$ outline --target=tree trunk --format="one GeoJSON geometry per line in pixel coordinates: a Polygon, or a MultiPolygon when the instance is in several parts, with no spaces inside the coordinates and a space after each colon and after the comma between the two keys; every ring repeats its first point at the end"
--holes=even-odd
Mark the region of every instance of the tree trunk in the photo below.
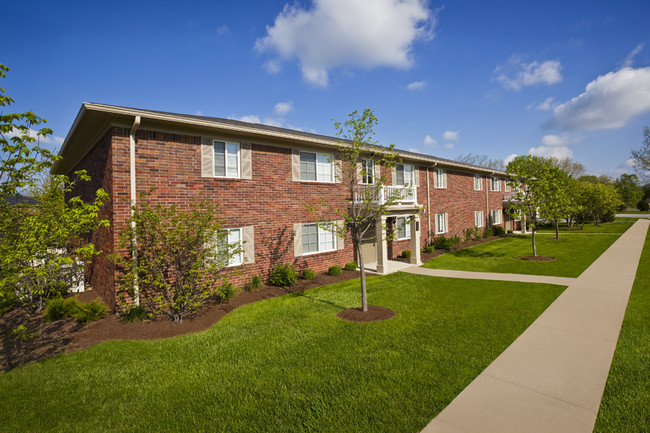
{"type": "Polygon", "coordinates": [[[532,243],[533,253],[533,257],[536,257],[537,255],[536,250],[535,235],[536,231],[536,227],[532,227],[532,243]]]}
{"type": "Polygon", "coordinates": [[[358,252],[358,256],[360,276],[361,290],[362,312],[368,312],[367,294],[366,287],[365,266],[361,247],[359,242],[357,248],[358,252]]]}
{"type": "Polygon", "coordinates": [[[556,240],[559,240],[559,221],[557,218],[555,221],[556,240]]]}

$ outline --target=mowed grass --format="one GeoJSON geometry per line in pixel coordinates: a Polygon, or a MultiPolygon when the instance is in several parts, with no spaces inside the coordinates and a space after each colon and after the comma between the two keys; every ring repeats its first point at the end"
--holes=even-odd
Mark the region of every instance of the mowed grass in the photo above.
{"type": "MultiPolygon", "coordinates": [[[[560,229],[560,235],[567,233],[574,233],[578,234],[585,233],[615,233],[622,234],[630,227],[631,227],[636,219],[632,219],[630,222],[615,222],[601,223],[597,226],[593,224],[585,224],[582,230],[578,230],[575,228],[570,228],[565,224],[560,224],[559,231],[560,229]]],[[[537,233],[551,233],[555,234],[555,227],[546,227],[538,228],[537,233]]]]}
{"type": "Polygon", "coordinates": [[[650,428],[650,230],[646,240],[627,308],[597,419],[594,432],[647,432],[650,428]]]}
{"type": "Polygon", "coordinates": [[[418,432],[504,350],[565,288],[560,286],[437,278],[400,273],[368,280],[370,303],[394,309],[397,317],[376,323],[352,323],[339,320],[335,313],[360,304],[359,281],[355,280],[239,307],[205,332],[158,341],[116,341],[103,343],[85,350],[0,374],[0,430],[4,432],[401,432],[418,432]]]}
{"type": "Polygon", "coordinates": [[[621,235],[615,234],[592,234],[568,235],[561,236],[559,242],[554,236],[542,235],[536,236],[537,256],[555,257],[555,261],[537,261],[521,260],[520,257],[532,256],[532,246],[531,235],[511,236],[473,247],[444,254],[433,258],[422,266],[429,268],[489,272],[544,275],[567,277],[577,277],[613,243],[621,235]]]}

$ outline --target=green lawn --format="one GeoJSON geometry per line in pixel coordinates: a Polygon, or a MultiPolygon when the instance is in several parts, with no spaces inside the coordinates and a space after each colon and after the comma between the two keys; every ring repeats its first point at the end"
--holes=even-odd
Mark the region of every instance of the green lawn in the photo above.
{"type": "Polygon", "coordinates": [[[561,241],[556,241],[554,236],[542,235],[536,236],[537,255],[555,257],[555,261],[534,261],[520,260],[519,257],[532,255],[532,248],[531,235],[511,236],[473,247],[444,254],[430,260],[422,266],[429,268],[491,272],[560,276],[565,277],[577,277],[618,238],[619,234],[571,234],[561,235],[561,241]]]}
{"type": "Polygon", "coordinates": [[[615,220],[615,222],[627,222],[629,221],[634,222],[638,220],[639,218],[620,217],[619,217],[616,217],[615,220]]]}
{"type": "MultiPolygon", "coordinates": [[[[630,222],[616,222],[600,223],[597,227],[593,224],[585,224],[582,230],[577,230],[575,228],[570,228],[565,224],[560,224],[560,234],[569,233],[615,233],[622,234],[630,227],[631,227],[636,219],[631,219],[630,222]]],[[[555,233],[555,228],[546,226],[537,230],[538,233],[555,233]]]]}
{"type": "Polygon", "coordinates": [[[633,288],[631,293],[613,361],[596,422],[594,432],[647,432],[650,427],[650,231],[648,233],[633,288]]]}
{"type": "Polygon", "coordinates": [[[565,289],[561,286],[437,278],[400,273],[368,280],[370,303],[393,309],[398,315],[387,321],[363,324],[340,321],[335,313],[359,304],[358,279],[252,304],[234,310],[206,332],[156,341],[116,341],[103,343],[85,350],[0,374],[0,431],[5,432],[223,432],[418,432],[504,350],[565,289]]]}

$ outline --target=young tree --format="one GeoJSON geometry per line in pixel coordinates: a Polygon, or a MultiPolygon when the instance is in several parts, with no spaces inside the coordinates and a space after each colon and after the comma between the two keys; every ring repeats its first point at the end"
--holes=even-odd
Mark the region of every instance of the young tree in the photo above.
{"type": "Polygon", "coordinates": [[[165,206],[151,203],[152,191],[140,195],[131,217],[122,228],[119,239],[119,247],[129,252],[125,255],[115,254],[112,259],[124,270],[119,282],[122,295],[120,300],[123,307],[127,309],[132,306],[126,298],[127,293],[132,301],[136,296],[153,312],[163,314],[177,322],[182,322],[183,318],[197,311],[212,296],[220,296],[227,287],[221,274],[232,258],[242,252],[242,246],[238,243],[229,245],[216,205],[206,200],[195,201],[189,210],[181,210],[177,205],[165,206]],[[137,260],[133,260],[134,244],[137,260]]]}
{"type": "Polygon", "coordinates": [[[594,184],[585,182],[582,183],[581,202],[581,206],[583,210],[585,218],[592,219],[597,227],[604,217],[609,213],[613,213],[617,207],[623,203],[617,190],[613,185],[603,184],[594,184]]]}
{"type": "Polygon", "coordinates": [[[397,195],[385,194],[384,187],[390,184],[391,169],[400,161],[393,144],[387,147],[378,145],[374,138],[374,128],[378,121],[371,109],[365,109],[361,115],[356,110],[350,114],[348,120],[343,123],[335,122],[334,126],[341,141],[339,147],[341,159],[335,163],[340,164],[340,171],[348,196],[344,207],[336,209],[345,222],[341,227],[325,223],[316,209],[310,206],[311,210],[316,213],[322,227],[335,232],[338,237],[351,239],[356,253],[360,276],[362,312],[367,312],[368,308],[366,285],[365,264],[361,244],[379,242],[380,233],[376,233],[377,222],[382,215],[386,213],[388,207],[397,204],[401,197],[397,195]],[[363,177],[372,180],[365,186],[358,185],[363,177]],[[372,161],[371,165],[364,163],[363,159],[372,161]]]}
{"type": "Polygon", "coordinates": [[[646,177],[650,170],[650,128],[647,126],[643,128],[643,140],[642,147],[638,150],[631,152],[631,156],[639,173],[646,177]]]}
{"type": "Polygon", "coordinates": [[[631,208],[635,207],[644,194],[640,181],[637,175],[622,174],[614,183],[626,207],[631,208]]]}

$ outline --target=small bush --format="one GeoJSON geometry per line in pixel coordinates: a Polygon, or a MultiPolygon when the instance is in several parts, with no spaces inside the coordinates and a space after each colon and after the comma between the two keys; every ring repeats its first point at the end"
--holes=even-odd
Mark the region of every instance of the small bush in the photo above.
{"type": "Polygon", "coordinates": [[[460,244],[462,240],[461,239],[459,236],[452,236],[449,240],[450,247],[452,247],[460,244]]]}
{"type": "Polygon", "coordinates": [[[401,253],[401,257],[404,258],[409,259],[411,256],[411,251],[409,250],[405,250],[401,253]]]}
{"type": "Polygon", "coordinates": [[[480,231],[478,227],[474,226],[472,227],[467,228],[463,231],[464,241],[467,242],[480,238],[480,231]]]}
{"type": "Polygon", "coordinates": [[[510,234],[514,233],[514,231],[512,230],[507,230],[507,233],[510,234]]]}
{"type": "Polygon", "coordinates": [[[12,337],[20,341],[24,341],[33,339],[37,337],[39,333],[30,331],[25,325],[21,324],[11,331],[12,337]]]}
{"type": "Polygon", "coordinates": [[[440,236],[435,237],[433,242],[434,248],[444,250],[449,250],[451,246],[450,245],[449,239],[447,239],[444,235],[440,235],[440,236]]]}
{"type": "Polygon", "coordinates": [[[639,211],[647,211],[650,209],[650,205],[644,200],[642,200],[637,203],[637,206],[636,206],[639,211]]]}
{"type": "Polygon", "coordinates": [[[302,278],[306,280],[310,280],[314,279],[316,275],[314,271],[310,269],[306,269],[302,271],[302,278]]]}
{"type": "Polygon", "coordinates": [[[494,236],[502,236],[505,234],[505,230],[503,227],[499,226],[493,226],[492,228],[494,236]]]}
{"type": "Polygon", "coordinates": [[[615,212],[613,211],[608,211],[608,212],[604,214],[601,218],[601,222],[613,222],[615,219],[615,212]]]}
{"type": "Polygon", "coordinates": [[[151,317],[151,313],[149,313],[143,305],[136,306],[134,305],[130,305],[123,309],[120,314],[120,319],[125,322],[137,322],[142,321],[151,317]]]}
{"type": "Polygon", "coordinates": [[[344,269],[348,271],[356,271],[357,269],[357,263],[355,262],[350,262],[345,264],[344,269]]]}
{"type": "Polygon", "coordinates": [[[76,311],[73,312],[71,316],[79,323],[86,323],[98,320],[104,317],[105,312],[107,307],[95,300],[89,303],[77,303],[75,299],[75,303],[77,307],[76,311]]]}
{"type": "Polygon", "coordinates": [[[493,236],[494,234],[493,227],[486,227],[483,231],[482,236],[483,238],[487,238],[493,236]]]}
{"type": "Polygon", "coordinates": [[[235,286],[226,279],[215,291],[212,297],[215,300],[219,303],[227,303],[235,294],[237,289],[234,287],[235,286]]]}
{"type": "Polygon", "coordinates": [[[433,253],[435,249],[436,248],[432,245],[428,245],[424,247],[423,252],[426,253],[433,253]]]}
{"type": "Polygon", "coordinates": [[[8,292],[5,297],[1,298],[0,299],[0,317],[13,309],[17,301],[15,294],[8,292]]]}
{"type": "Polygon", "coordinates": [[[341,267],[337,265],[332,265],[334,266],[329,267],[328,272],[329,275],[333,276],[337,276],[341,275],[342,271],[341,267]]]}
{"type": "Polygon", "coordinates": [[[74,298],[52,298],[48,303],[44,315],[45,321],[53,321],[60,320],[66,317],[71,317],[80,323],[87,323],[91,321],[95,321],[103,318],[107,307],[95,300],[89,303],[80,303],[74,298]]]}
{"type": "Polygon", "coordinates": [[[250,280],[244,285],[244,290],[249,292],[254,291],[256,291],[262,288],[262,279],[259,275],[255,274],[255,275],[251,276],[250,280]]]}
{"type": "Polygon", "coordinates": [[[297,279],[297,273],[294,267],[290,264],[283,264],[281,265],[276,265],[271,272],[269,279],[269,283],[274,286],[293,286],[297,279]]]}

